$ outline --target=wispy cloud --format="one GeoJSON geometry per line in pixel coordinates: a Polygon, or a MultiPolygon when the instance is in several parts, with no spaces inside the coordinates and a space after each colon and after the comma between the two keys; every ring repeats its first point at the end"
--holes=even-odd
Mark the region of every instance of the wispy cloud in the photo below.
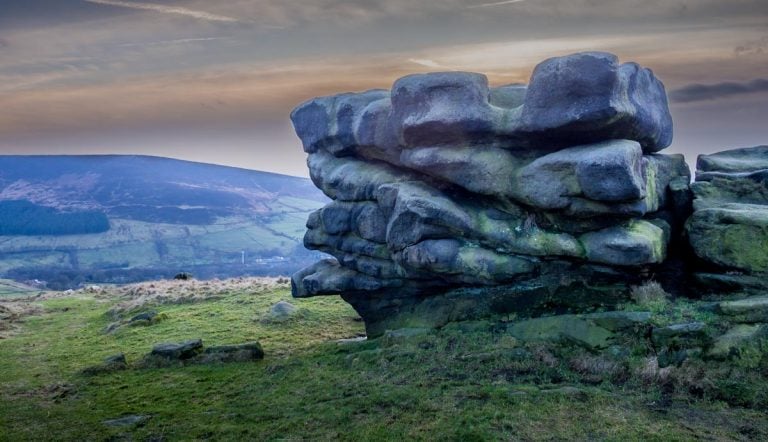
{"type": "Polygon", "coordinates": [[[202,20],[222,22],[238,22],[241,21],[235,18],[182,7],[168,6],[159,4],[140,2],[133,2],[118,0],[83,0],[89,3],[134,9],[154,11],[162,13],[180,15],[186,16],[202,20]]]}
{"type": "Polygon", "coordinates": [[[206,42],[221,40],[226,40],[222,37],[205,37],[203,38],[188,38],[168,40],[156,41],[149,42],[145,43],[127,43],[118,45],[121,47],[127,47],[150,46],[159,46],[179,44],[184,44],[206,42]]]}
{"type": "Polygon", "coordinates": [[[757,55],[761,55],[768,51],[768,35],[764,35],[759,40],[755,40],[747,42],[738,46],[734,50],[735,55],[746,55],[750,56],[757,55]]]}
{"type": "Polygon", "coordinates": [[[507,1],[503,1],[488,3],[470,5],[465,8],[469,9],[482,8],[498,6],[506,5],[510,4],[519,3],[524,1],[526,0],[505,0],[507,1]]]}
{"type": "Polygon", "coordinates": [[[428,59],[423,59],[409,58],[408,61],[419,65],[431,68],[445,68],[442,65],[432,60],[428,59]]]}
{"type": "Polygon", "coordinates": [[[759,78],[748,82],[725,82],[713,84],[691,84],[675,90],[671,91],[669,95],[672,101],[683,103],[712,100],[738,95],[743,95],[753,93],[768,92],[768,79],[759,78]]]}

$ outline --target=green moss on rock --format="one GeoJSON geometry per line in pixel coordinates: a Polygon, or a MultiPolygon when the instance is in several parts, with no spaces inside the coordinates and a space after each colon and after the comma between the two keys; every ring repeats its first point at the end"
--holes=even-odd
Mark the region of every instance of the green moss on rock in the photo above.
{"type": "Polygon", "coordinates": [[[663,262],[666,256],[666,233],[663,229],[648,221],[642,220],[630,220],[622,226],[612,227],[595,232],[584,234],[580,238],[586,250],[587,256],[591,261],[617,265],[637,265],[657,263],[663,262]]]}
{"type": "Polygon", "coordinates": [[[737,322],[753,323],[756,322],[768,322],[768,296],[761,296],[759,297],[754,297],[741,300],[720,302],[717,307],[718,313],[727,316],[730,321],[737,322]]]}
{"type": "Polygon", "coordinates": [[[742,365],[753,367],[757,365],[762,357],[764,345],[761,342],[766,336],[767,329],[765,325],[757,324],[738,324],[716,339],[706,355],[715,359],[738,359],[742,365]]]}
{"type": "Polygon", "coordinates": [[[689,220],[686,227],[692,247],[697,256],[711,263],[721,266],[739,269],[744,271],[757,273],[768,272],[768,206],[739,204],[716,208],[698,210],[689,220]]]}
{"type": "Polygon", "coordinates": [[[608,347],[614,335],[607,329],[599,326],[589,320],[573,315],[562,315],[549,317],[537,318],[519,322],[511,326],[507,331],[515,338],[530,342],[542,341],[557,342],[570,342],[591,349],[600,349],[608,347]]]}

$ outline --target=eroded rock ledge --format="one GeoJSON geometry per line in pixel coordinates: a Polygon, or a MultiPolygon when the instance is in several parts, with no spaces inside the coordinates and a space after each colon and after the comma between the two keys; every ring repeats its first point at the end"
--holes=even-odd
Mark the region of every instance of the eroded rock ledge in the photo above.
{"type": "Polygon", "coordinates": [[[694,211],[686,225],[686,232],[693,250],[700,261],[697,267],[696,279],[710,291],[735,291],[765,293],[768,288],[768,145],[730,150],[708,155],[700,155],[697,162],[696,182],[691,185],[695,198],[693,204],[694,211]]]}
{"type": "Polygon", "coordinates": [[[442,325],[450,321],[526,311],[582,311],[622,301],[628,285],[638,282],[668,257],[670,238],[676,235],[687,215],[690,174],[682,156],[657,154],[672,142],[672,124],[664,88],[651,71],[634,63],[620,64],[614,54],[582,53],[546,60],[535,68],[529,84],[490,88],[484,74],[453,72],[410,75],[397,80],[392,88],[312,99],[298,106],[290,117],[307,153],[311,179],[333,202],[309,216],[304,246],[333,256],[295,274],[291,280],[294,297],[341,294],[361,314],[372,337],[389,328],[442,325]]]}

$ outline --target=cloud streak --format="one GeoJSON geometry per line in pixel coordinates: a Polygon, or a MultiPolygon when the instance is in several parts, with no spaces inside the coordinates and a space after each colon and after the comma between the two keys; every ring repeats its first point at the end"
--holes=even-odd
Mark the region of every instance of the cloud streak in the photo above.
{"type": "Polygon", "coordinates": [[[444,68],[444,66],[443,66],[438,63],[434,61],[429,59],[425,59],[409,58],[408,61],[412,63],[414,63],[418,65],[430,68],[444,68]]]}
{"type": "Polygon", "coordinates": [[[202,38],[186,38],[170,40],[155,41],[151,42],[143,43],[126,43],[118,45],[121,47],[131,47],[154,46],[159,46],[181,44],[197,43],[214,41],[221,40],[226,40],[222,37],[204,37],[202,38]]]}
{"type": "Polygon", "coordinates": [[[768,92],[768,79],[763,78],[759,78],[748,82],[725,82],[713,84],[691,84],[672,91],[668,94],[673,102],[684,103],[715,100],[733,96],[764,92],[768,92]]]}
{"type": "Polygon", "coordinates": [[[525,1],[526,0],[505,0],[507,1],[503,1],[488,3],[472,5],[467,6],[466,9],[470,9],[483,8],[499,6],[511,4],[518,3],[525,1]]]}
{"type": "Polygon", "coordinates": [[[213,14],[207,12],[180,7],[169,6],[151,3],[137,2],[131,2],[119,0],[83,0],[89,3],[127,8],[132,9],[154,11],[162,13],[180,15],[208,21],[225,22],[235,23],[241,21],[231,17],[221,15],[213,14]]]}

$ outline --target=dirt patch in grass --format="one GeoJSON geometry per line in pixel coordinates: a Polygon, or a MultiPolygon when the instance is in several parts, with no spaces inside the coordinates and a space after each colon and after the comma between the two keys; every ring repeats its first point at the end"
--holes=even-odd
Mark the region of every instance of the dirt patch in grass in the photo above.
{"type": "Polygon", "coordinates": [[[284,289],[288,287],[287,279],[283,278],[250,277],[221,280],[217,279],[211,280],[168,280],[134,284],[99,291],[96,298],[112,300],[116,299],[120,301],[106,313],[115,318],[147,308],[162,305],[190,304],[218,299],[233,292],[246,293],[261,293],[278,289],[284,289]]]}

